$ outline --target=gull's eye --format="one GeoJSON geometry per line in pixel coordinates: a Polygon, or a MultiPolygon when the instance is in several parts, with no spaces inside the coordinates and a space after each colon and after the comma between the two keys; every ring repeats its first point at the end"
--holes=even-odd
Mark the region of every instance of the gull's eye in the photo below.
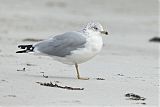
{"type": "Polygon", "coordinates": [[[98,28],[96,27],[92,27],[95,29],[93,30],[98,30],[98,28]]]}

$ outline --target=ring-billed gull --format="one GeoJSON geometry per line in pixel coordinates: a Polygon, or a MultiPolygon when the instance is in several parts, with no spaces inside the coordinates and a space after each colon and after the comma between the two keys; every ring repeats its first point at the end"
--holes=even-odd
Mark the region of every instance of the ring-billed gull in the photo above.
{"type": "Polygon", "coordinates": [[[54,58],[56,60],[61,62],[65,64],[74,65],[75,65],[76,70],[77,74],[77,78],[80,79],[86,80],[90,78],[84,78],[80,77],[79,71],[78,64],[85,62],[92,58],[99,53],[103,45],[102,36],[102,34],[104,34],[108,35],[108,32],[103,30],[103,28],[101,24],[97,22],[90,22],[82,29],[78,31],[67,32],[63,34],[57,35],[45,40],[39,42],[32,45],[19,45],[18,48],[24,49],[16,52],[17,53],[26,53],[31,52],[38,53],[50,56],[54,58]]]}

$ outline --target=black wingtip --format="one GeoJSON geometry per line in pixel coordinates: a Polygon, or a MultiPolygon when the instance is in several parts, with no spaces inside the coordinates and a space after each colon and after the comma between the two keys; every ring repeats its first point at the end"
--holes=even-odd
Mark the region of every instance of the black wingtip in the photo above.
{"type": "Polygon", "coordinates": [[[32,45],[18,45],[18,48],[22,49],[26,49],[27,48],[28,49],[32,47],[32,45]]]}
{"type": "Polygon", "coordinates": [[[16,53],[24,53],[33,52],[34,48],[32,45],[18,45],[18,49],[19,48],[24,50],[17,51],[16,53]]]}
{"type": "Polygon", "coordinates": [[[27,51],[28,50],[24,50],[20,51],[15,52],[17,53],[26,53],[27,51]]]}

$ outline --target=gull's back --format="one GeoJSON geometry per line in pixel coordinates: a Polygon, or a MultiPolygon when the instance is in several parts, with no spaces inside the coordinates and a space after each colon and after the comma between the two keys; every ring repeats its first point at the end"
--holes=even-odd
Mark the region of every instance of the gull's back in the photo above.
{"type": "Polygon", "coordinates": [[[83,48],[85,46],[86,40],[84,36],[83,37],[82,33],[78,32],[66,32],[66,33],[59,35],[53,37],[46,40],[40,42],[34,45],[34,51],[37,52],[37,51],[44,54],[51,56],[64,57],[71,54],[72,51],[77,49],[79,48],[83,48]]]}

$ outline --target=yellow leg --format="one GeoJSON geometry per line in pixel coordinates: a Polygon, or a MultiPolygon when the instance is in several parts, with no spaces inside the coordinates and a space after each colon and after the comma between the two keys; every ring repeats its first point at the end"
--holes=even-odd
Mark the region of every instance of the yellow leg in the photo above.
{"type": "Polygon", "coordinates": [[[75,64],[77,74],[77,78],[83,80],[88,80],[90,78],[86,78],[80,77],[78,66],[78,64],[75,64]]]}

